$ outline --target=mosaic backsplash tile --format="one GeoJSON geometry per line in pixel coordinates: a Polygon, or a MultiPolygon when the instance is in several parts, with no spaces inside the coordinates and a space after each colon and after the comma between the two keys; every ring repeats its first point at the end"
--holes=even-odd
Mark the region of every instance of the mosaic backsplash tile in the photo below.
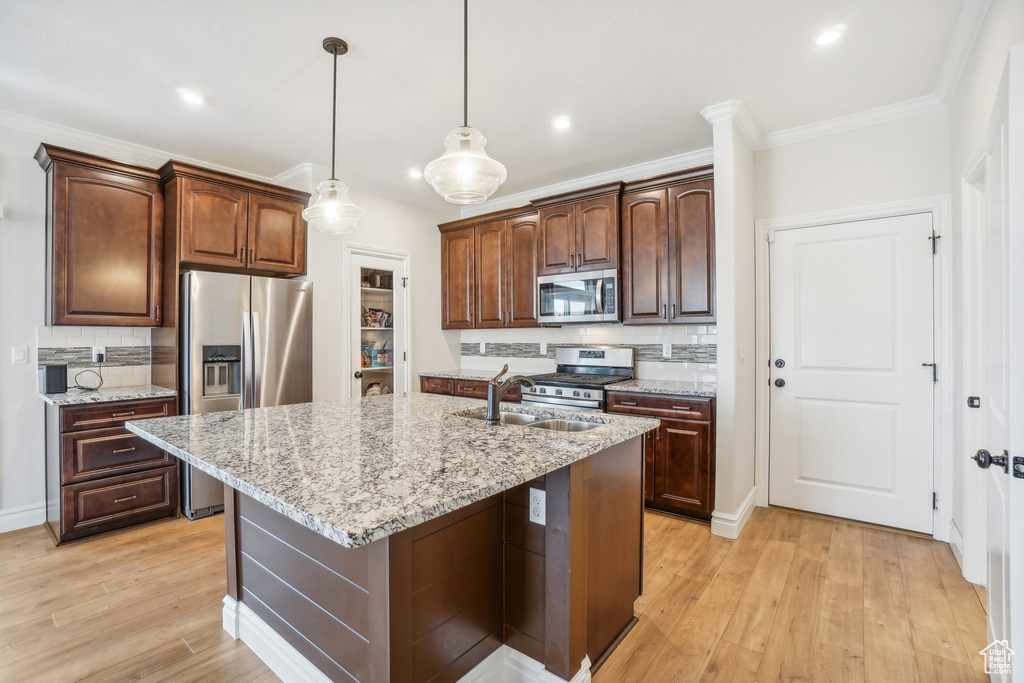
{"type": "MultiPolygon", "coordinates": [[[[636,360],[646,362],[683,363],[702,363],[713,364],[717,362],[717,344],[671,344],[671,357],[665,358],[663,344],[625,344],[636,349],[636,360]]],[[[532,359],[542,358],[555,359],[555,348],[569,345],[547,344],[546,353],[541,354],[541,343],[513,343],[487,342],[482,354],[479,343],[461,343],[461,353],[462,357],[498,357],[532,359]]]]}
{"type": "MultiPolygon", "coordinates": [[[[97,365],[92,362],[92,347],[66,347],[44,348],[40,347],[38,351],[38,366],[66,364],[70,366],[91,367],[97,365]]],[[[151,351],[149,346],[132,346],[128,347],[108,346],[105,350],[106,354],[103,367],[147,366],[151,364],[151,351]]]]}

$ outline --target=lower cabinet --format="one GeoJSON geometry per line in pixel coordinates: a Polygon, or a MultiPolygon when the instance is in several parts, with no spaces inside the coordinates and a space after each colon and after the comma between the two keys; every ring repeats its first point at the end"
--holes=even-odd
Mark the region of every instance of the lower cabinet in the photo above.
{"type": "Polygon", "coordinates": [[[710,521],[714,506],[715,474],[714,399],[608,392],[608,412],[654,417],[661,420],[661,426],[645,436],[645,471],[644,488],[646,505],[650,508],[710,521]]]}
{"type": "Polygon", "coordinates": [[[46,406],[46,465],[47,527],[57,544],[81,539],[133,525],[178,515],[178,470],[177,459],[125,429],[123,425],[126,420],[175,415],[175,400],[171,398],[64,406],[46,406]]]}
{"type": "MultiPolygon", "coordinates": [[[[474,398],[487,399],[487,381],[432,377],[421,377],[421,392],[474,398]]],[[[521,388],[516,385],[509,389],[502,398],[502,402],[510,402],[517,403],[521,401],[521,388]]]]}

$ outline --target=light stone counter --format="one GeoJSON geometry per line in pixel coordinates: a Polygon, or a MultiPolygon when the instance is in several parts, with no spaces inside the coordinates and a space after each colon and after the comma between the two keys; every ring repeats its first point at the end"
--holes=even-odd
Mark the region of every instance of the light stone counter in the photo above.
{"type": "Polygon", "coordinates": [[[175,390],[153,385],[140,385],[136,386],[101,388],[97,390],[86,391],[75,389],[71,389],[66,393],[49,394],[39,393],[40,397],[47,403],[60,406],[67,405],[87,404],[158,398],[172,398],[178,394],[175,390]]]}
{"type": "Polygon", "coordinates": [[[415,393],[127,422],[128,429],[232,487],[345,547],[364,545],[514,487],[657,428],[659,420],[625,416],[542,409],[502,403],[502,410],[599,422],[602,426],[585,432],[566,433],[513,425],[490,426],[455,413],[485,409],[481,400],[415,393]]]}

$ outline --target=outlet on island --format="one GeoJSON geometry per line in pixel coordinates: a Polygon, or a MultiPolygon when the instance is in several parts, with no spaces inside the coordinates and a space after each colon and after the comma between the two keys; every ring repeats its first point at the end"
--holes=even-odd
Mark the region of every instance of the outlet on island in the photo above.
{"type": "Polygon", "coordinates": [[[545,491],[531,488],[529,490],[529,518],[530,522],[536,523],[541,525],[545,524],[546,515],[545,502],[545,491]]]}

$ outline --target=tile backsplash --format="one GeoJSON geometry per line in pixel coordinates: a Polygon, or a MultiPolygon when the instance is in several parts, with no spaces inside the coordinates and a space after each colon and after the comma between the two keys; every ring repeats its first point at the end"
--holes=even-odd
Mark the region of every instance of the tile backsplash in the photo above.
{"type": "MultiPolygon", "coordinates": [[[[151,328],[133,327],[95,327],[57,326],[37,328],[37,366],[68,364],[68,385],[75,384],[75,375],[84,370],[94,370],[102,373],[104,387],[137,386],[151,383],[151,328]],[[100,368],[91,361],[93,347],[105,347],[105,359],[100,368]]],[[[91,386],[97,383],[96,376],[89,374],[81,378],[82,384],[91,386]]]]}
{"type": "Polygon", "coordinates": [[[468,330],[461,332],[461,367],[485,370],[500,369],[502,363],[506,363],[516,372],[546,372],[554,370],[554,351],[557,346],[610,344],[635,347],[637,377],[645,379],[662,379],[702,383],[713,386],[717,379],[717,329],[715,325],[629,326],[617,324],[563,326],[559,328],[491,329],[468,330]],[[669,355],[665,357],[665,344],[669,345],[669,355]]]}

